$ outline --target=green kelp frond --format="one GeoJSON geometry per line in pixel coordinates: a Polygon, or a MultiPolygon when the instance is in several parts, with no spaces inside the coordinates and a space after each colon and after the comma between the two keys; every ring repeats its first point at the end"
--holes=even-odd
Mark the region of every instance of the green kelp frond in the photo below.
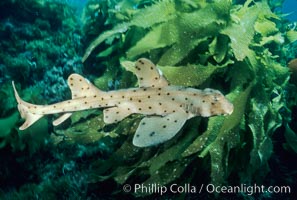
{"type": "Polygon", "coordinates": [[[19,120],[19,116],[18,116],[17,112],[16,112],[12,114],[12,115],[5,118],[0,118],[0,127],[4,128],[3,129],[1,132],[0,137],[1,141],[0,145],[0,149],[5,146],[6,146],[7,140],[6,142],[6,137],[10,134],[12,130],[16,125],[16,124],[19,120]]]}
{"type": "Polygon", "coordinates": [[[162,55],[158,63],[161,65],[175,65],[181,61],[200,43],[208,38],[217,34],[218,30],[225,26],[228,20],[228,13],[230,2],[228,1],[217,1],[217,2],[209,4],[202,9],[197,9],[196,11],[189,13],[181,13],[177,11],[175,18],[152,28],[152,30],[146,35],[133,47],[128,50],[127,55],[128,58],[132,59],[144,53],[164,47],[170,47],[162,55]]]}
{"type": "Polygon", "coordinates": [[[85,53],[82,59],[83,63],[93,51],[96,47],[106,40],[108,39],[110,42],[111,38],[113,38],[118,37],[120,33],[125,33],[129,28],[134,26],[144,28],[148,28],[156,24],[169,20],[174,13],[174,5],[171,0],[167,0],[152,4],[154,5],[143,9],[142,9],[135,13],[132,17],[133,21],[125,22],[121,24],[117,25],[111,30],[104,32],[100,35],[90,44],[85,53]]]}
{"type": "MultiPolygon", "coordinates": [[[[123,33],[133,34],[133,31],[139,28],[146,30],[151,30],[133,47],[127,52],[128,58],[133,59],[143,53],[173,45],[167,52],[164,52],[163,61],[159,64],[166,65],[171,65],[177,63],[199,44],[198,43],[214,34],[228,22],[228,14],[231,2],[227,0],[218,1],[208,4],[201,9],[195,9],[189,13],[185,13],[178,10],[177,9],[176,1],[164,0],[153,4],[143,9],[140,9],[134,13],[129,22],[125,22],[117,25],[112,29],[104,32],[97,37],[88,47],[82,60],[85,61],[95,48],[107,39],[111,37],[113,38],[123,33]],[[181,58],[179,53],[185,54],[181,58]],[[174,63],[172,59],[179,59],[175,61],[174,63]]],[[[126,43],[133,42],[124,40],[123,42],[126,43]]],[[[140,36],[134,36],[137,38],[140,36]]]]}
{"type": "MultiPolygon", "coordinates": [[[[122,194],[122,184],[153,184],[168,185],[172,183],[193,183],[197,185],[210,182],[216,185],[236,185],[262,182],[269,171],[269,160],[274,152],[273,134],[281,127],[290,123],[291,107],[297,103],[290,98],[297,93],[288,91],[290,73],[283,61],[287,59],[286,54],[281,52],[285,44],[289,49],[291,41],[295,41],[295,30],[287,31],[282,26],[283,20],[272,12],[266,1],[256,2],[248,1],[243,5],[233,5],[230,0],[210,1],[194,1],[160,0],[138,8],[119,12],[120,18],[109,17],[108,23],[110,27],[106,27],[96,35],[85,52],[84,61],[97,62],[102,58],[107,68],[101,77],[95,79],[95,84],[102,89],[112,80],[119,82],[119,88],[135,87],[136,80],[129,71],[133,71],[133,61],[140,57],[148,57],[155,62],[171,84],[199,88],[218,88],[234,105],[233,115],[207,118],[198,117],[188,121],[177,136],[165,143],[158,146],[147,148],[138,148],[133,146],[131,141],[136,128],[142,116],[134,115],[116,124],[106,126],[102,121],[102,114],[82,116],[73,121],[72,127],[55,130],[64,137],[64,143],[77,143],[85,145],[101,144],[99,150],[108,149],[108,153],[89,160],[89,182],[98,184],[113,183],[113,195],[122,194]],[[114,77],[115,72],[121,76],[114,77]],[[118,60],[122,61],[122,69],[118,60]],[[109,144],[103,147],[101,143],[109,144]]],[[[296,136],[290,126],[286,126],[286,138],[293,138],[285,146],[295,152],[294,144],[296,136]]],[[[147,196],[152,194],[137,191],[133,196],[147,196]]],[[[123,0],[121,5],[132,6],[123,0]]]]}
{"type": "MultiPolygon", "coordinates": [[[[2,84],[0,90],[0,105],[1,110],[0,117],[0,126],[2,129],[0,135],[0,150],[4,148],[10,148],[14,151],[23,151],[26,147],[29,153],[35,153],[42,146],[43,146],[48,138],[48,126],[46,120],[41,120],[29,130],[21,131],[17,128],[21,119],[20,115],[14,110],[16,102],[14,98],[13,90],[10,82],[6,82],[2,84]]],[[[40,97],[38,97],[38,93],[40,93],[39,87],[32,87],[23,91],[24,97],[26,99],[31,98],[33,101],[37,99],[40,100],[40,97]],[[27,91],[30,90],[30,92],[27,91]]]]}

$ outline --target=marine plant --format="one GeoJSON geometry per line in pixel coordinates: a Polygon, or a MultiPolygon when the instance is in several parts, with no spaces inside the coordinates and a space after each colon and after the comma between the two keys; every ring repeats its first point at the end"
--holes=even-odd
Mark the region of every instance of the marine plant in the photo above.
{"type": "MultiPolygon", "coordinates": [[[[107,28],[99,33],[90,44],[86,50],[83,60],[89,62],[107,58],[114,57],[124,60],[134,60],[139,57],[146,56],[158,63],[159,67],[167,78],[172,84],[202,88],[208,87],[217,88],[224,92],[234,105],[234,113],[229,117],[213,117],[208,120],[197,118],[190,121],[177,137],[163,145],[153,148],[139,149],[131,145],[131,138],[135,130],[135,125],[140,119],[132,117],[106,129],[103,123],[98,127],[90,122],[100,117],[83,120],[73,124],[71,130],[56,130],[60,133],[66,133],[64,140],[86,143],[94,142],[93,132],[88,140],[87,126],[91,132],[97,129],[97,139],[103,151],[108,151],[107,157],[98,158],[91,164],[90,181],[100,183],[112,180],[121,185],[125,183],[133,184],[140,183],[147,186],[153,184],[167,185],[174,182],[198,184],[200,180],[218,185],[227,184],[250,184],[255,182],[261,183],[269,172],[269,160],[274,152],[273,143],[274,133],[282,127],[286,127],[292,137],[296,137],[290,128],[291,111],[292,105],[296,105],[296,100],[292,100],[292,96],[296,95],[296,88],[289,83],[290,73],[284,61],[288,58],[281,53],[284,47],[296,42],[296,30],[284,30],[281,24],[283,19],[271,11],[268,1],[247,1],[243,4],[233,4],[227,0],[209,2],[205,1],[182,1],[164,0],[147,4],[143,1],[136,1],[132,6],[125,1],[117,2],[118,18],[113,15],[115,7],[110,6],[105,12],[107,28]],[[101,139],[112,135],[113,146],[108,140],[101,139]],[[126,6],[122,11],[120,6],[126,6]],[[209,179],[203,174],[209,174],[209,179]]],[[[119,81],[122,87],[126,80],[124,71],[119,81]]],[[[153,195],[139,192],[132,195],[140,196],[153,195]]],[[[115,186],[115,190],[122,192],[121,186],[115,186]]],[[[91,1],[95,4],[102,8],[100,2],[91,1]]]]}

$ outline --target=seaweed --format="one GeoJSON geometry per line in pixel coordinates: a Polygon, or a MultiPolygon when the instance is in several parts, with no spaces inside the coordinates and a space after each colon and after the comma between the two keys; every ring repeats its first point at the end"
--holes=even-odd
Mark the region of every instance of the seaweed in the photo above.
{"type": "MultiPolygon", "coordinates": [[[[228,117],[213,117],[208,120],[196,120],[197,125],[189,122],[177,137],[161,146],[144,150],[143,154],[138,154],[128,166],[121,162],[115,165],[111,164],[116,158],[101,162],[111,170],[107,175],[105,171],[99,170],[93,173],[104,174],[104,180],[112,178],[119,184],[130,183],[156,184],[167,185],[182,178],[185,182],[193,180],[199,175],[185,173],[194,161],[210,158],[210,182],[216,185],[226,184],[228,180],[234,184],[257,182],[262,182],[269,171],[269,160],[273,153],[273,145],[272,136],[277,129],[290,121],[290,107],[286,91],[289,86],[289,70],[283,63],[279,63],[278,50],[294,41],[294,31],[284,31],[280,26],[282,19],[273,12],[266,1],[257,2],[247,1],[242,5],[238,4],[232,5],[230,1],[200,2],[188,1],[184,2],[163,0],[156,2],[146,7],[134,11],[123,21],[113,21],[111,28],[100,33],[90,44],[83,57],[83,61],[92,60],[91,54],[96,54],[102,58],[115,55],[123,60],[132,60],[146,55],[155,61],[171,84],[195,87],[212,87],[221,89],[233,103],[235,108],[234,113],[228,117]],[[142,18],[148,19],[146,23],[139,23],[142,18]],[[238,181],[229,179],[234,176],[239,177],[238,181]],[[106,39],[113,38],[111,43],[106,39]],[[164,12],[154,12],[162,9],[164,12]],[[247,157],[244,161],[241,156],[247,157]],[[282,114],[285,109],[287,114],[282,114]],[[154,13],[153,17],[148,13],[154,13]]],[[[129,154],[130,150],[126,145],[121,145],[118,150],[125,151],[129,154]]],[[[137,193],[133,195],[139,196],[152,195],[147,193],[137,193]]],[[[291,131],[287,128],[286,137],[292,137],[291,131]]],[[[129,64],[125,61],[124,68],[129,71],[129,64]]],[[[198,170],[206,170],[204,167],[198,170]]],[[[116,156],[114,152],[111,157],[116,156]]]]}

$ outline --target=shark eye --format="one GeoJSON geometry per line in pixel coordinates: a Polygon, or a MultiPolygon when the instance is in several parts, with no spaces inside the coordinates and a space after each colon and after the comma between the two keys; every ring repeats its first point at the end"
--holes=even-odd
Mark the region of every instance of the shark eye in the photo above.
{"type": "Polygon", "coordinates": [[[219,101],[219,97],[215,95],[213,98],[214,101],[219,101]]]}

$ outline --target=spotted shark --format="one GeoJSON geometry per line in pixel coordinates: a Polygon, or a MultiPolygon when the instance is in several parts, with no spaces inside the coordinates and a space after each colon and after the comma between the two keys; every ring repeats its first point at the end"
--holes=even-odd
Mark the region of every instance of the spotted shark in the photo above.
{"type": "Polygon", "coordinates": [[[117,123],[130,115],[135,113],[144,115],[144,117],[140,122],[133,138],[133,145],[140,147],[146,147],[156,145],[164,142],[174,137],[181,129],[187,120],[196,116],[208,117],[218,115],[230,115],[233,111],[233,105],[220,91],[208,88],[203,90],[170,85],[159,69],[148,59],[142,58],[133,63],[133,72],[138,78],[138,88],[123,89],[111,91],[103,91],[97,88],[85,78],[78,74],[71,74],[68,79],[68,84],[71,91],[72,99],[49,105],[37,105],[26,102],[21,99],[16,89],[14,82],[12,83],[18,107],[21,117],[26,120],[18,129],[23,130],[28,128],[43,116],[48,115],[62,113],[59,117],[52,122],[54,126],[59,125],[71,116],[73,112],[90,109],[103,108],[103,121],[107,124],[117,123]]]}

